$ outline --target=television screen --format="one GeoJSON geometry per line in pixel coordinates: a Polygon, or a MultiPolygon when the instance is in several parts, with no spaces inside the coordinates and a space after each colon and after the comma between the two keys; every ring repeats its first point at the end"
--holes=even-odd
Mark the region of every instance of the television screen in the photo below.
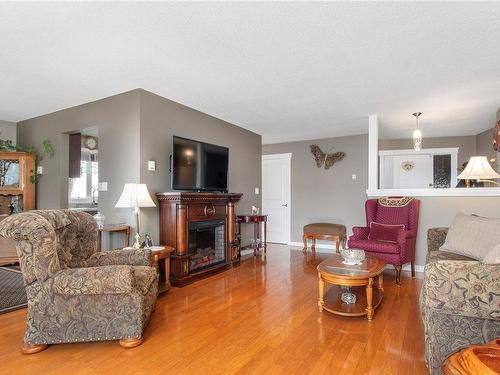
{"type": "Polygon", "coordinates": [[[172,188],[178,190],[223,191],[227,190],[228,152],[228,148],[188,139],[180,137],[174,136],[173,141],[172,168],[172,188]]]}

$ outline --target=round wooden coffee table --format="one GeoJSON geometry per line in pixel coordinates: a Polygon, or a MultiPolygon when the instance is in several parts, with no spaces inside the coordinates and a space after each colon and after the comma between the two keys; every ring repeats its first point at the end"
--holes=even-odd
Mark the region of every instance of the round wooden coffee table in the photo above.
{"type": "Polygon", "coordinates": [[[372,257],[367,257],[361,265],[347,265],[343,264],[343,258],[339,255],[335,255],[320,263],[317,268],[319,279],[318,304],[320,312],[324,309],[332,313],[345,316],[358,316],[367,315],[368,322],[373,319],[374,311],[381,303],[383,295],[383,272],[385,264],[382,260],[372,257]],[[356,297],[356,303],[345,303],[341,299],[343,293],[353,293],[356,297]],[[325,292],[326,283],[332,284],[330,288],[325,292]],[[372,288],[375,284],[376,288],[372,288]]]}

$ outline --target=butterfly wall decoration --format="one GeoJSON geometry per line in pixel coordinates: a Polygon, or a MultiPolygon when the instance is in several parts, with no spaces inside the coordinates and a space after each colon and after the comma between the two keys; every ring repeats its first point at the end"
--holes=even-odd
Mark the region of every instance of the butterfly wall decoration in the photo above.
{"type": "Polygon", "coordinates": [[[319,146],[315,145],[310,145],[311,152],[314,156],[317,167],[320,168],[324,165],[325,170],[327,170],[337,162],[342,160],[347,155],[343,152],[329,153],[330,149],[325,152],[322,151],[319,146]]]}

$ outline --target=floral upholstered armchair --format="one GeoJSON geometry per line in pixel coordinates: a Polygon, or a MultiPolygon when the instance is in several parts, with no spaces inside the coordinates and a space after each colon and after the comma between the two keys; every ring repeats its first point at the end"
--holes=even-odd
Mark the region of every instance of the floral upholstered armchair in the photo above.
{"type": "Polygon", "coordinates": [[[420,297],[420,303],[423,319],[425,335],[425,357],[427,366],[431,375],[438,375],[442,374],[441,366],[443,361],[454,352],[474,344],[484,344],[500,336],[500,264],[486,264],[468,257],[440,250],[446,239],[448,228],[430,228],[428,232],[428,251],[424,275],[424,281],[420,297]]]}
{"type": "Polygon", "coordinates": [[[148,322],[157,298],[157,273],[151,266],[151,250],[117,250],[97,253],[97,227],[93,218],[85,213],[66,210],[41,210],[15,214],[0,222],[0,236],[15,240],[28,299],[27,323],[22,351],[27,354],[35,353],[45,349],[50,344],[110,340],[119,340],[122,347],[133,347],[142,344],[144,329],[148,322]]]}

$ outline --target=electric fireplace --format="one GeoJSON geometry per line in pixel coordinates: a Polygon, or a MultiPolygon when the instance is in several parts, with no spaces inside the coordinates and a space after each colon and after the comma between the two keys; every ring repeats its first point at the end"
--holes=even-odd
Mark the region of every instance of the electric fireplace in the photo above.
{"type": "Polygon", "coordinates": [[[225,220],[210,220],[212,221],[189,222],[188,245],[188,252],[190,256],[189,261],[189,272],[192,273],[214,265],[226,262],[226,251],[225,224],[225,220]]]}
{"type": "Polygon", "coordinates": [[[160,243],[174,248],[170,258],[170,279],[173,286],[183,286],[234,266],[240,265],[240,240],[236,233],[236,225],[235,204],[241,199],[242,193],[174,192],[156,193],[159,204],[160,212],[160,243]]]}

